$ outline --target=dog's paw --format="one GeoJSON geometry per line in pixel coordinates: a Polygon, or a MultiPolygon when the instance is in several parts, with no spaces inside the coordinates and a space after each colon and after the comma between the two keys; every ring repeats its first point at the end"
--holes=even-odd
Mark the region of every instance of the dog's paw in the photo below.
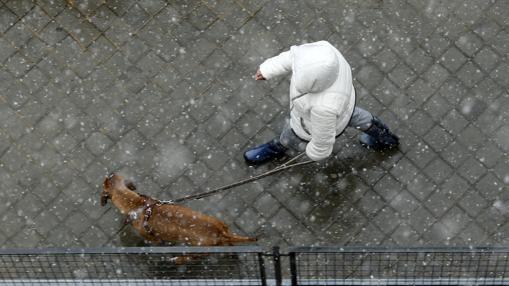
{"type": "Polygon", "coordinates": [[[175,263],[177,262],[179,257],[170,257],[172,258],[168,258],[167,261],[173,263],[177,264],[175,263]]]}
{"type": "Polygon", "coordinates": [[[181,265],[189,262],[193,259],[192,258],[191,256],[179,256],[175,257],[167,258],[167,261],[176,265],[181,265]]]}

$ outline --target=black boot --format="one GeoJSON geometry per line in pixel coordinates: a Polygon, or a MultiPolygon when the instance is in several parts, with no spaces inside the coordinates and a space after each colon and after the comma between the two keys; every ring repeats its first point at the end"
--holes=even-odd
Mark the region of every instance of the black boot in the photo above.
{"type": "Polygon", "coordinates": [[[277,158],[283,157],[287,148],[282,145],[277,138],[266,143],[253,148],[248,150],[244,153],[244,157],[247,163],[252,164],[260,164],[271,160],[277,158]]]}
{"type": "Polygon", "coordinates": [[[389,130],[389,129],[381,120],[376,117],[373,117],[370,128],[360,135],[359,139],[362,145],[370,149],[379,150],[395,148],[399,145],[399,138],[389,130]]]}

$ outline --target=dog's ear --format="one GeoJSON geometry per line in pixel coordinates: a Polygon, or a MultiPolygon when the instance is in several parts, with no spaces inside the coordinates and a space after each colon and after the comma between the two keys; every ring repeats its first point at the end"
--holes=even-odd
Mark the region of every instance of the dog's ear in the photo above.
{"type": "Polygon", "coordinates": [[[129,189],[133,191],[136,191],[136,187],[133,182],[130,181],[126,183],[126,187],[129,189]]]}

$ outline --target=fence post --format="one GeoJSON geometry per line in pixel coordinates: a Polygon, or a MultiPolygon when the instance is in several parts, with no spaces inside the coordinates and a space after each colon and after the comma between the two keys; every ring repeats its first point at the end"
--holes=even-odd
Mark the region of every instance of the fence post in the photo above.
{"type": "Polygon", "coordinates": [[[276,286],[280,286],[282,285],[282,281],[281,262],[280,250],[279,246],[275,246],[274,248],[273,246],[273,259],[275,275],[275,284],[276,286]]]}
{"type": "Polygon", "coordinates": [[[290,264],[291,285],[293,286],[297,286],[298,285],[297,278],[297,271],[296,256],[295,252],[291,251],[289,254],[290,264]]]}
{"type": "Polygon", "coordinates": [[[260,277],[262,286],[266,286],[267,285],[265,268],[265,264],[262,251],[258,253],[258,258],[260,270],[260,277]]]}

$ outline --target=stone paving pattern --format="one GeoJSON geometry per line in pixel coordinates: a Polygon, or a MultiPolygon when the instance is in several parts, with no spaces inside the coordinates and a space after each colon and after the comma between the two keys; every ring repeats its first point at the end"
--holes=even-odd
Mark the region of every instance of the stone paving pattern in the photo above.
{"type": "Polygon", "coordinates": [[[118,171],[133,179],[141,192],[164,199],[176,198],[267,171],[280,162],[257,168],[245,166],[242,150],[270,139],[278,133],[287,115],[289,78],[283,78],[268,82],[255,82],[253,77],[259,63],[295,44],[326,39],[340,49],[352,67],[359,104],[385,120],[401,138],[400,150],[385,154],[365,150],[357,143],[357,131],[349,130],[337,142],[335,156],[324,163],[298,168],[236,189],[230,193],[187,203],[191,208],[219,217],[240,234],[258,235],[260,245],[507,245],[509,230],[509,125],[505,124],[509,118],[509,0],[457,0],[341,0],[304,1],[300,0],[167,0],[78,0],[72,9],[62,0],[0,0],[0,197],[0,242],[3,247],[101,246],[140,245],[142,241],[129,228],[115,236],[124,219],[115,208],[98,206],[102,179],[108,172],[118,171]]]}

